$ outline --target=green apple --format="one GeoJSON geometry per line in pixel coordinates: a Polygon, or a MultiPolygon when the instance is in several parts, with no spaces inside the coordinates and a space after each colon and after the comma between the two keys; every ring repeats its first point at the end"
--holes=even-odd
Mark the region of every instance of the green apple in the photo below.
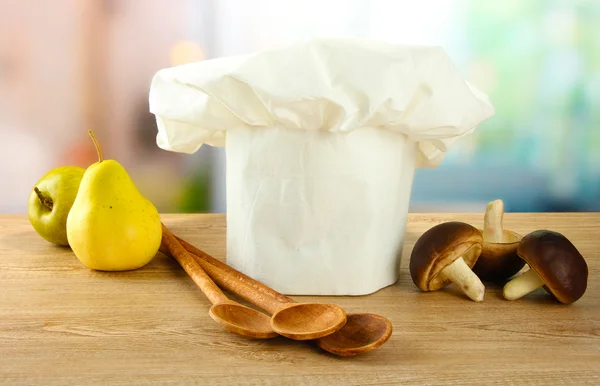
{"type": "Polygon", "coordinates": [[[51,243],[65,246],[69,245],[67,237],[66,224],[68,215],[77,195],[80,183],[84,175],[85,169],[74,166],[62,166],[54,169],[45,174],[35,185],[30,194],[28,204],[28,217],[33,227],[40,236],[51,243]]]}

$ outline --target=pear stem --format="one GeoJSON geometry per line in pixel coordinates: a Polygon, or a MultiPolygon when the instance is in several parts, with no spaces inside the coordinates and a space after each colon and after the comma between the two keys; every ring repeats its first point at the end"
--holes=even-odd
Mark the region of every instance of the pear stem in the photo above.
{"type": "Polygon", "coordinates": [[[89,130],[88,132],[93,141],[98,155],[99,161],[100,164],[103,160],[103,157],[101,149],[97,140],[94,135],[92,130],[89,130]]]}
{"type": "Polygon", "coordinates": [[[53,208],[53,200],[49,197],[44,196],[40,190],[39,191],[38,187],[34,187],[34,190],[41,204],[47,208],[51,211],[53,208]]]}

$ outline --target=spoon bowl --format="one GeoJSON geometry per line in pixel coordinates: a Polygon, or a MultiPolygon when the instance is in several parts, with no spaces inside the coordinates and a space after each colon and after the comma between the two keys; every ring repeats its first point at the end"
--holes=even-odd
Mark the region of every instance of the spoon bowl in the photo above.
{"type": "Polygon", "coordinates": [[[320,338],[336,332],[345,325],[347,319],[345,311],[340,307],[334,304],[316,303],[287,303],[271,316],[271,326],[274,331],[283,336],[296,340],[311,340],[320,338]]]}
{"type": "Polygon", "coordinates": [[[210,317],[222,326],[228,331],[252,339],[266,339],[275,337],[278,334],[272,329],[269,316],[256,310],[237,303],[220,303],[212,306],[209,311],[210,317]]]}
{"type": "Polygon", "coordinates": [[[339,356],[353,356],[373,350],[381,346],[391,337],[392,331],[392,323],[386,318],[376,314],[364,313],[358,314],[348,314],[346,324],[339,330],[327,336],[321,338],[316,341],[317,346],[324,350],[339,356]]]}

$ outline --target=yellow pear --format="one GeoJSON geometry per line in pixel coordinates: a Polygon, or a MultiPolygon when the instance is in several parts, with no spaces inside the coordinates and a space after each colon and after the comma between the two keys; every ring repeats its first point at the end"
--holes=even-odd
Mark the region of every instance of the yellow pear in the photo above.
{"type": "Polygon", "coordinates": [[[160,216],[154,205],[140,193],[123,166],[114,160],[104,160],[99,144],[90,130],[90,134],[98,152],[99,161],[93,164],[85,171],[76,197],[67,219],[67,235],[69,244],[77,257],[84,265],[92,269],[106,271],[120,271],[137,269],[149,263],[157,253],[161,243],[162,231],[160,216]]]}

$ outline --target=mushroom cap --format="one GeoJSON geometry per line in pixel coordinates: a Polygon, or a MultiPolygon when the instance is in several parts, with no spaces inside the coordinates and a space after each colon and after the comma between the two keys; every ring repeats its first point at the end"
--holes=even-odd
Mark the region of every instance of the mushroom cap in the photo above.
{"type": "Polygon", "coordinates": [[[435,291],[451,283],[441,275],[442,270],[462,256],[468,266],[472,268],[475,264],[482,250],[483,237],[481,231],[467,223],[454,221],[439,224],[426,231],[417,241],[412,251],[409,266],[412,279],[416,286],[423,291],[435,291]]]}
{"type": "Polygon", "coordinates": [[[519,272],[525,265],[525,261],[518,256],[517,249],[522,236],[512,231],[504,229],[502,242],[496,243],[483,241],[483,248],[480,256],[472,270],[481,280],[495,282],[501,282],[505,281],[519,272]]]}
{"type": "Polygon", "coordinates": [[[526,235],[521,241],[517,250],[518,255],[533,269],[545,284],[545,288],[561,302],[567,304],[575,302],[585,293],[587,287],[588,269],[585,259],[571,242],[562,234],[548,230],[537,230],[526,235]]]}

